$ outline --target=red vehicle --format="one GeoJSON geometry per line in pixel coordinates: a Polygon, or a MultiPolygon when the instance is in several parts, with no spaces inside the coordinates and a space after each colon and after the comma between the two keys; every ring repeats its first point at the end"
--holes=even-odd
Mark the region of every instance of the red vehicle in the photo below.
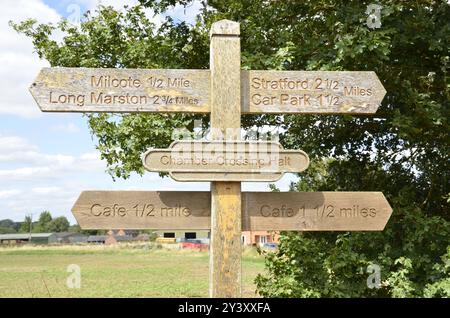
{"type": "Polygon", "coordinates": [[[209,248],[209,244],[203,243],[201,241],[197,241],[194,240],[190,241],[185,241],[180,243],[182,249],[195,249],[206,250],[209,248]]]}

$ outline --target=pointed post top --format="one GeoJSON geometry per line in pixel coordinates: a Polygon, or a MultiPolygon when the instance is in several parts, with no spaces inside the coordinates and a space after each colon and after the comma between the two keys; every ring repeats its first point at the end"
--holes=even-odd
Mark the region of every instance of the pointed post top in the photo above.
{"type": "Polygon", "coordinates": [[[240,34],[240,24],[237,22],[229,20],[224,19],[216,22],[211,25],[210,36],[217,35],[224,35],[239,36],[240,34]]]}

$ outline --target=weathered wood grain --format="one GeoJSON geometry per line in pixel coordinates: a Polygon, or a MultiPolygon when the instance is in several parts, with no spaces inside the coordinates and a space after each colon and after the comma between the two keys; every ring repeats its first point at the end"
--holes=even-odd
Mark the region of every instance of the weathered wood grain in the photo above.
{"type": "Polygon", "coordinates": [[[198,230],[210,228],[210,192],[143,191],[83,191],[72,208],[73,215],[82,229],[156,229],[160,230],[167,229],[173,230],[182,229],[194,229],[198,230]]]}
{"type": "MultiPolygon", "coordinates": [[[[241,182],[211,182],[211,233],[210,256],[210,297],[240,297],[241,293],[241,182]]],[[[239,23],[226,20],[222,20],[213,24],[211,28],[210,55],[211,85],[211,135],[214,140],[239,140],[241,123],[240,64],[240,28],[239,23]]]]}
{"type": "Polygon", "coordinates": [[[242,229],[254,231],[265,230],[288,231],[379,231],[383,230],[392,213],[392,209],[384,196],[381,192],[285,192],[281,193],[273,192],[248,192],[243,194],[243,218],[242,229]]]}
{"type": "MultiPolygon", "coordinates": [[[[242,231],[379,231],[383,230],[393,211],[382,192],[287,192],[283,193],[271,192],[243,192],[242,197],[242,204],[234,200],[233,205],[238,208],[242,205],[242,231]]],[[[83,191],[71,210],[82,229],[144,229],[167,230],[203,230],[211,228],[211,192],[141,191],[83,191]]],[[[236,197],[236,193],[228,192],[227,201],[236,197]]],[[[224,187],[223,192],[232,191],[232,187],[224,187]]],[[[214,203],[220,206],[222,202],[214,203]]]]}
{"type": "Polygon", "coordinates": [[[282,113],[329,114],[372,114],[376,112],[386,92],[375,72],[356,71],[255,71],[242,71],[241,91],[242,99],[242,114],[282,113]]]}
{"type": "MultiPolygon", "coordinates": [[[[210,97],[210,90],[221,86],[210,88],[210,70],[118,69],[94,68],[74,68],[57,67],[53,68],[43,68],[29,89],[41,110],[45,112],[182,112],[207,113],[211,112],[210,97]]],[[[334,114],[372,114],[376,112],[386,92],[375,73],[362,71],[240,71],[241,85],[241,114],[283,113],[334,114]]]]}
{"type": "Polygon", "coordinates": [[[240,141],[174,141],[168,149],[152,149],[146,152],[143,157],[143,164],[146,169],[153,172],[169,172],[171,177],[178,181],[276,181],[286,172],[296,173],[304,171],[309,166],[309,159],[306,153],[300,150],[284,150],[278,142],[252,141],[254,142],[240,141]]]}
{"type": "Polygon", "coordinates": [[[54,68],[43,68],[30,88],[31,93],[42,111],[62,112],[185,112],[206,113],[210,111],[210,70],[154,69],[118,69],[96,68],[76,68],[56,67],[54,68]]]}

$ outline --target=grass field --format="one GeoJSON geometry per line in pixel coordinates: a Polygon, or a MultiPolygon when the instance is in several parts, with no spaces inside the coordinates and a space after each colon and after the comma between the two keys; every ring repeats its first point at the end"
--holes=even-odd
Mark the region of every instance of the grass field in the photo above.
{"type": "MultiPolygon", "coordinates": [[[[0,297],[208,297],[208,275],[209,253],[204,251],[188,250],[176,250],[149,248],[149,245],[118,245],[112,246],[39,246],[4,247],[0,248],[0,297]],[[81,289],[68,289],[66,282],[71,273],[66,271],[69,264],[75,264],[81,267],[81,289]]],[[[253,282],[257,274],[264,271],[264,260],[253,248],[243,251],[242,274],[242,283],[243,297],[255,297],[255,286],[253,282]]]]}

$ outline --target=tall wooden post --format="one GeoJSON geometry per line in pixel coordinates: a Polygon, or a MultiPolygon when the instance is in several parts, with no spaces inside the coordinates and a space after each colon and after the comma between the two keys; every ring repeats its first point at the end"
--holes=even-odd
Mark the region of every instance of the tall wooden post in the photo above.
{"type": "MultiPolygon", "coordinates": [[[[211,222],[210,267],[210,297],[240,297],[241,293],[241,182],[211,182],[211,222]]],[[[210,58],[211,84],[211,134],[213,140],[235,140],[240,139],[241,96],[240,91],[240,52],[239,23],[226,20],[215,22],[211,27],[210,58]]]]}

